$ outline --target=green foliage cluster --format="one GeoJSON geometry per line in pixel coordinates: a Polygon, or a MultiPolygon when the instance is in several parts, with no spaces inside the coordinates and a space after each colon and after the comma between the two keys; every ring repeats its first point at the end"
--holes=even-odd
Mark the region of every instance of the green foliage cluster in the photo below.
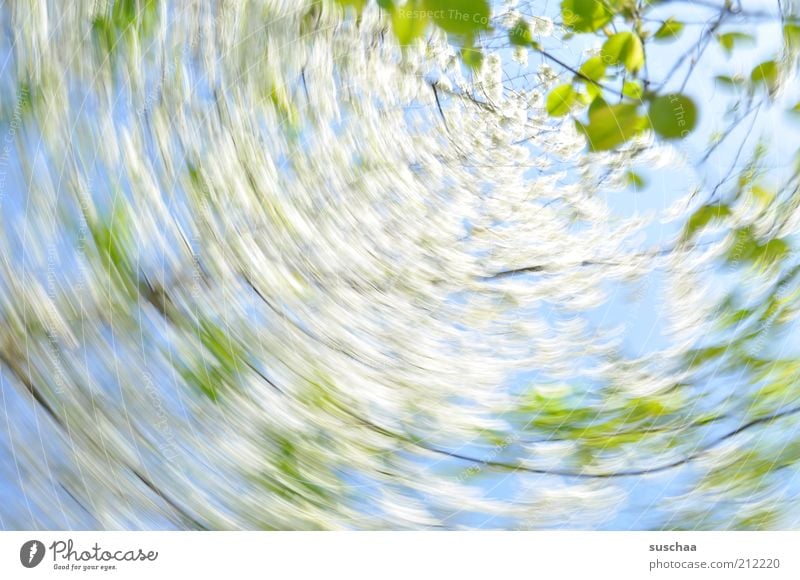
{"type": "MultiPolygon", "coordinates": [[[[557,393],[531,388],[508,415],[511,433],[496,428],[487,439],[498,448],[489,461],[453,454],[480,471],[483,466],[582,477],[608,478],[647,474],[692,461],[718,444],[703,430],[732,418],[739,420],[727,433],[739,433],[800,412],[800,361],[766,352],[764,340],[788,329],[800,313],[800,267],[791,265],[791,240],[777,215],[791,215],[797,204],[797,187],[770,185],[758,171],[761,153],[757,151],[753,162],[731,177],[732,189],[713,193],[691,212],[671,252],[689,252],[714,234],[727,241],[719,266],[744,277],[765,275],[764,291],[758,300],[746,299],[736,289],[725,295],[712,317],[718,331],[676,356],[686,374],[666,388],[646,394],[627,391],[621,383],[557,393]],[[567,472],[533,467],[514,456],[512,443],[530,440],[571,442],[577,450],[567,472]],[[706,377],[731,374],[744,389],[734,395],[742,400],[709,410],[694,399],[706,377]],[[643,451],[655,450],[653,457],[676,451],[677,461],[615,468],[602,460],[643,451]],[[757,216],[749,221],[740,217],[748,212],[757,216]]],[[[557,64],[566,80],[549,89],[543,106],[553,119],[569,119],[587,140],[590,151],[612,151],[647,131],[665,140],[681,140],[697,128],[701,113],[698,104],[681,89],[655,87],[647,77],[648,47],[685,38],[687,25],[676,16],[652,18],[651,10],[666,3],[624,0],[562,0],[563,39],[576,35],[598,38],[600,50],[573,67],[560,62],[544,48],[531,24],[521,17],[505,30],[492,20],[489,0],[376,0],[401,47],[420,41],[431,27],[440,30],[459,46],[464,67],[475,70],[483,66],[482,36],[499,33],[513,48],[530,50],[557,64]]],[[[193,404],[216,411],[240,404],[248,393],[248,379],[266,382],[280,398],[287,395],[259,370],[252,338],[231,331],[244,326],[208,310],[190,313],[178,279],[159,295],[145,280],[137,254],[137,213],[131,200],[115,191],[109,210],[84,214],[92,244],[87,252],[105,298],[116,301],[113,310],[128,313],[141,297],[155,305],[154,296],[165,298],[157,308],[170,327],[191,338],[188,356],[174,359],[180,379],[193,390],[193,404]]],[[[331,440],[313,433],[277,430],[264,433],[265,467],[258,469],[258,483],[286,503],[324,509],[335,501],[340,490],[318,474],[330,460],[331,440]]],[[[360,444],[372,458],[386,450],[374,440],[389,439],[401,450],[420,448],[429,453],[448,455],[420,434],[384,427],[359,416],[360,409],[320,370],[311,377],[301,377],[296,391],[288,394],[335,426],[356,424],[368,436],[360,444]]],[[[746,497],[766,486],[773,473],[800,462],[800,444],[794,441],[780,450],[758,445],[732,456],[737,463],[720,463],[703,476],[701,488],[746,497]]],[[[158,16],[157,0],[113,0],[106,14],[92,21],[93,40],[110,63],[133,35],[150,36],[158,16]]],[[[783,53],[754,66],[748,75],[717,75],[717,82],[752,99],[773,100],[800,50],[800,24],[788,17],[782,21],[783,53]]],[[[265,73],[263,99],[287,128],[294,129],[305,112],[295,103],[288,83],[265,73]]],[[[193,207],[223,211],[200,162],[188,164],[187,196],[193,207]]],[[[716,28],[708,36],[728,57],[756,43],[746,31],[716,28]]],[[[288,230],[293,226],[287,211],[247,176],[269,218],[288,230]]],[[[779,519],[776,511],[768,509],[740,516],[735,525],[741,528],[770,527],[779,519]]],[[[280,296],[255,293],[287,325],[291,317],[278,309],[280,296]]],[[[328,0],[359,16],[371,0],[328,0]]],[[[644,188],[644,178],[624,166],[628,186],[644,188]]],[[[527,272],[547,272],[548,266],[532,265],[527,272]]],[[[622,362],[610,356],[608,362],[624,370],[622,362]]],[[[36,97],[38,89],[25,87],[24,94],[36,97]]],[[[244,269],[238,273],[255,290],[244,269]]],[[[593,267],[598,264],[588,260],[576,267],[593,267]]],[[[210,281],[198,271],[192,273],[205,283],[210,281]]],[[[322,4],[313,3],[309,16],[322,4]]],[[[343,357],[349,352],[335,345],[343,357]]]]}
{"type": "Polygon", "coordinates": [[[125,39],[131,36],[147,37],[154,29],[158,16],[158,0],[114,0],[109,14],[96,17],[92,24],[94,36],[103,53],[110,56],[117,52],[125,39]]]}

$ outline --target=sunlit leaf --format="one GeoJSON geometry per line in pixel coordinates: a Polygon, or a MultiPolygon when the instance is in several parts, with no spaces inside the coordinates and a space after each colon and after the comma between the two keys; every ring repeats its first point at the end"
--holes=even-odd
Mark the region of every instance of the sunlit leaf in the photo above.
{"type": "MultiPolygon", "coordinates": [[[[435,24],[448,33],[472,38],[478,32],[490,29],[490,8],[488,0],[423,0],[422,5],[424,10],[431,18],[435,24]]],[[[403,10],[408,10],[404,6],[403,10]]]]}
{"type": "Polygon", "coordinates": [[[646,183],[643,177],[637,173],[633,171],[628,171],[626,174],[626,180],[629,186],[637,190],[643,189],[646,187],[646,183]]]}
{"type": "Polygon", "coordinates": [[[581,81],[585,83],[587,92],[589,97],[594,98],[601,95],[603,89],[599,84],[605,76],[606,72],[606,66],[601,57],[597,56],[588,59],[582,64],[579,70],[580,74],[575,77],[577,81],[581,81]]]}
{"type": "Polygon", "coordinates": [[[756,65],[751,72],[750,78],[755,86],[764,85],[770,93],[777,89],[779,76],[779,65],[773,60],[769,60],[756,65]]]}
{"type": "Polygon", "coordinates": [[[709,362],[716,361],[723,356],[729,351],[730,347],[726,343],[726,345],[715,346],[688,351],[685,356],[686,358],[686,364],[691,368],[699,367],[709,362]]]}
{"type": "Polygon", "coordinates": [[[766,207],[773,203],[775,199],[775,192],[758,185],[754,185],[750,190],[750,193],[760,206],[766,207]]]}
{"type": "Polygon", "coordinates": [[[688,240],[699,230],[714,220],[721,220],[731,215],[730,208],[726,205],[718,204],[706,205],[700,208],[691,216],[686,225],[683,234],[683,239],[688,240]]]}
{"type": "Polygon", "coordinates": [[[558,117],[566,115],[570,110],[576,99],[576,94],[571,84],[564,84],[555,88],[549,93],[546,104],[546,109],[551,116],[558,117]]]}
{"type": "Polygon", "coordinates": [[[782,260],[789,252],[790,248],[786,241],[779,239],[772,239],[762,245],[759,245],[752,256],[753,260],[764,266],[771,266],[782,260]]]}
{"type": "Polygon", "coordinates": [[[635,100],[641,100],[644,95],[643,87],[640,82],[634,81],[627,81],[623,83],[622,92],[625,96],[635,100]]]}
{"type": "Polygon", "coordinates": [[[727,255],[728,261],[733,264],[740,264],[751,261],[757,254],[759,248],[759,244],[754,235],[751,227],[747,227],[737,228],[733,233],[733,240],[727,255]]]}
{"type": "Polygon", "coordinates": [[[589,122],[586,124],[576,121],[576,126],[586,137],[591,151],[600,151],[613,149],[642,131],[647,126],[647,120],[639,114],[637,104],[622,104],[610,105],[598,97],[589,109],[589,122]]]}
{"type": "Polygon", "coordinates": [[[606,70],[606,65],[600,56],[596,56],[588,59],[581,65],[579,72],[586,78],[599,82],[605,76],[606,70]]]}
{"type": "Polygon", "coordinates": [[[484,61],[484,55],[480,48],[465,46],[461,52],[462,60],[466,66],[472,69],[479,69],[484,61]]]}
{"type": "Polygon", "coordinates": [[[419,2],[415,1],[403,7],[393,10],[391,16],[393,31],[397,39],[401,45],[409,45],[423,34],[428,23],[425,11],[419,9],[419,2]]]}
{"type": "Polygon", "coordinates": [[[597,30],[609,23],[613,17],[607,3],[599,0],[563,0],[561,5],[562,11],[562,17],[565,25],[577,32],[589,32],[597,30]]]}
{"type": "Polygon", "coordinates": [[[784,41],[787,48],[791,53],[800,49],[800,25],[793,23],[788,23],[783,26],[784,41]]]}
{"type": "Polygon", "coordinates": [[[718,84],[726,87],[735,88],[740,88],[745,86],[745,80],[742,76],[738,75],[729,76],[727,75],[718,75],[714,77],[718,84]]]}
{"type": "Polygon", "coordinates": [[[339,4],[346,8],[351,8],[358,14],[362,13],[369,0],[336,0],[339,4]]]}
{"type": "Polygon", "coordinates": [[[740,32],[731,32],[717,35],[717,39],[721,47],[722,47],[726,54],[730,56],[736,46],[744,43],[751,44],[755,42],[755,40],[752,35],[740,32]]]}

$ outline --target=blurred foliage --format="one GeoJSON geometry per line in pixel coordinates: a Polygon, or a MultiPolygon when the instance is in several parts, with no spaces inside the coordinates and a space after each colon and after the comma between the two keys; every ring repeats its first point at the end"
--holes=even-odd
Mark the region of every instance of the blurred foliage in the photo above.
{"type": "MultiPolygon", "coordinates": [[[[666,81],[652,82],[647,75],[646,47],[648,43],[668,43],[682,37],[685,27],[678,14],[659,20],[651,17],[652,12],[662,10],[666,3],[656,0],[563,0],[561,4],[565,42],[574,35],[591,35],[604,41],[599,56],[590,56],[574,67],[566,65],[543,48],[529,21],[521,17],[505,30],[509,43],[541,54],[573,75],[573,82],[553,88],[548,98],[548,111],[554,118],[573,113],[578,129],[586,135],[590,150],[597,151],[616,149],[649,128],[664,139],[681,139],[692,133],[700,120],[701,112],[692,97],[682,93],[669,92],[666,81]],[[610,108],[604,103],[618,96],[623,102],[610,108]],[[573,90],[585,84],[586,95],[573,90]],[[581,121],[581,111],[588,112],[581,121]],[[661,23],[653,29],[653,21],[661,23]]],[[[481,34],[492,32],[503,25],[491,20],[488,0],[411,0],[405,3],[383,0],[377,4],[390,14],[393,32],[403,46],[421,38],[430,23],[452,36],[454,41],[461,43],[464,64],[473,69],[482,66],[481,49],[475,45],[481,34]]],[[[796,68],[800,38],[798,14],[782,14],[785,57],[766,61],[754,67],[748,80],[722,74],[717,77],[726,84],[740,85],[752,93],[763,87],[770,96],[778,89],[782,78],[796,68]]],[[[724,22],[726,17],[739,15],[742,10],[730,3],[720,4],[718,20],[696,39],[696,46],[704,48],[711,35],[728,55],[754,44],[752,35],[740,31],[716,32],[724,22]]],[[[336,0],[344,6],[354,8],[359,15],[368,4],[368,0],[336,0]]]]}
{"type": "MultiPolygon", "coordinates": [[[[472,510],[517,519],[540,517],[535,526],[559,525],[556,503],[579,512],[587,494],[582,482],[608,482],[683,470],[694,504],[674,507],[669,527],[781,527],[781,494],[793,499],[781,475],[798,468],[800,447],[790,425],[800,415],[800,358],[779,350],[800,315],[800,269],[794,251],[799,206],[796,159],[787,179],[776,179],[766,145],[744,148],[745,138],[733,131],[760,108],[776,102],[797,68],[800,24],[784,10],[778,51],[744,73],[717,72],[716,82],[730,90],[730,129],[709,146],[709,153],[731,135],[744,140],[729,156],[732,169],[715,184],[704,184],[686,199],[672,245],[655,249],[630,246],[634,235],[647,236],[630,222],[614,231],[603,201],[609,189],[639,196],[675,142],[698,133],[701,119],[724,116],[685,92],[680,78],[650,78],[648,55],[659,45],[688,42],[688,54],[714,43],[733,62],[756,49],[738,4],[711,6],[711,24],[700,30],[667,2],[562,0],[556,41],[595,44],[569,65],[549,48],[546,27],[530,15],[497,16],[488,0],[311,0],[288,9],[270,2],[221,7],[212,17],[197,4],[199,41],[190,26],[159,20],[176,8],[153,0],[118,0],[87,8],[88,48],[114,71],[125,57],[130,68],[109,81],[85,74],[46,70],[35,38],[15,52],[17,108],[3,104],[3,118],[23,128],[7,140],[26,152],[28,136],[37,136],[47,150],[35,163],[20,153],[17,168],[31,189],[19,194],[28,224],[3,238],[10,264],[23,244],[21,277],[9,265],[3,274],[3,366],[23,394],[45,409],[58,429],[69,431],[78,469],[97,479],[82,487],[65,483],[88,505],[92,486],[117,494],[111,481],[128,481],[135,508],[163,516],[176,527],[331,529],[344,527],[438,527],[472,510]],[[670,347],[651,356],[627,356],[612,329],[595,329],[591,312],[605,303],[600,288],[649,276],[666,278],[670,347]],[[553,477],[567,501],[542,500],[545,510],[523,492],[511,509],[505,499],[473,501],[488,472],[553,477]],[[498,50],[525,62],[528,52],[555,66],[526,87],[502,92],[507,81],[498,50]],[[159,66],[138,73],[140,47],[154,44],[165,55],[159,66]],[[179,460],[166,459],[157,441],[186,450],[179,460]],[[74,243],[69,263],[54,248],[74,243]],[[147,464],[156,474],[126,480],[147,464]],[[63,177],[41,170],[53,158],[63,177]],[[455,71],[438,57],[450,47],[455,71]],[[169,44],[172,27],[186,34],[169,44]]],[[[124,527],[115,500],[86,510],[94,524],[124,527]]]]}

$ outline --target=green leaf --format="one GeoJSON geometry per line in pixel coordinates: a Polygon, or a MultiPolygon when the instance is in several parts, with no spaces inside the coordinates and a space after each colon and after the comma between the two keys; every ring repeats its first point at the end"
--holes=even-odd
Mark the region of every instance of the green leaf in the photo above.
{"type": "Polygon", "coordinates": [[[185,383],[214,402],[218,402],[218,391],[216,385],[220,384],[218,380],[221,376],[213,369],[206,369],[199,366],[195,368],[184,366],[178,370],[185,383]]]}
{"type": "Polygon", "coordinates": [[[650,104],[649,113],[650,121],[653,128],[662,138],[671,139],[683,138],[688,135],[695,127],[697,120],[697,110],[692,100],[687,96],[673,92],[656,98],[650,104]]]}
{"type": "Polygon", "coordinates": [[[656,32],[653,37],[657,40],[668,41],[673,39],[680,35],[684,28],[684,24],[673,17],[668,18],[656,32]]]}
{"type": "Polygon", "coordinates": [[[623,83],[622,92],[623,94],[628,97],[635,100],[641,100],[644,95],[643,86],[637,81],[626,81],[623,83]]]}
{"type": "Polygon", "coordinates": [[[141,39],[147,38],[154,29],[158,16],[158,6],[157,0],[114,0],[109,14],[98,16],[92,21],[92,33],[106,57],[114,57],[125,41],[133,35],[137,35],[141,39]]]}
{"type": "Polygon", "coordinates": [[[598,82],[602,80],[606,73],[606,65],[600,56],[596,56],[588,59],[581,65],[579,72],[585,77],[594,81],[598,82]]]}
{"type": "Polygon", "coordinates": [[[738,75],[729,76],[727,75],[718,75],[714,77],[718,83],[724,86],[734,88],[742,88],[745,84],[745,80],[742,76],[738,75]]]}
{"type": "Polygon", "coordinates": [[[602,88],[600,84],[606,73],[606,66],[601,57],[597,56],[590,58],[583,63],[579,70],[580,75],[576,75],[575,79],[586,84],[586,90],[589,98],[594,99],[602,94],[602,88]]]}
{"type": "Polygon", "coordinates": [[[767,207],[772,204],[776,196],[775,191],[770,190],[758,185],[754,185],[749,192],[758,204],[763,207],[767,207]]]}
{"type": "Polygon", "coordinates": [[[786,23],[783,28],[784,41],[787,49],[790,52],[800,50],[800,25],[793,23],[786,23]]]}
{"type": "Polygon", "coordinates": [[[626,174],[626,179],[628,186],[638,190],[644,189],[646,186],[646,181],[637,173],[629,170],[626,174]]]}
{"type": "Polygon", "coordinates": [[[725,329],[740,325],[744,321],[751,317],[753,314],[753,310],[749,309],[727,309],[720,312],[719,320],[717,321],[720,328],[725,329]]]}
{"type": "Polygon", "coordinates": [[[105,220],[99,218],[89,221],[89,229],[100,259],[103,275],[120,290],[130,296],[134,296],[138,291],[138,282],[136,270],[136,261],[130,250],[135,247],[132,222],[128,207],[124,199],[120,196],[114,200],[111,213],[105,220]]]}
{"type": "Polygon", "coordinates": [[[778,65],[774,60],[770,60],[761,63],[752,69],[750,77],[755,86],[764,85],[769,92],[774,92],[778,88],[779,69],[778,65]]]}
{"type": "Polygon", "coordinates": [[[598,0],[563,0],[561,5],[563,22],[568,27],[577,32],[592,32],[598,30],[610,22],[613,18],[613,14],[606,3],[598,0]]]}
{"type": "Polygon", "coordinates": [[[269,94],[269,101],[287,125],[296,128],[299,122],[300,114],[291,102],[285,88],[277,86],[273,86],[269,94]]]}
{"type": "Polygon", "coordinates": [[[391,20],[394,33],[401,46],[407,46],[423,34],[428,23],[425,11],[419,9],[419,2],[411,2],[398,9],[393,10],[391,14],[391,20]]]}
{"type": "Polygon", "coordinates": [[[782,514],[780,510],[771,507],[756,510],[753,514],[743,517],[738,516],[736,521],[730,529],[738,531],[750,531],[774,529],[779,522],[782,514]]]}
{"type": "Polygon", "coordinates": [[[765,266],[770,266],[775,264],[780,261],[789,253],[790,249],[789,245],[784,240],[775,238],[764,244],[759,246],[752,256],[753,260],[758,263],[765,266]]]}
{"type": "Polygon", "coordinates": [[[576,94],[571,84],[565,84],[557,87],[552,90],[547,97],[546,105],[547,113],[554,117],[559,117],[567,115],[576,99],[576,94]]]}
{"type": "Polygon", "coordinates": [[[201,320],[198,334],[201,342],[206,349],[213,355],[219,365],[227,371],[236,372],[240,363],[240,356],[237,350],[236,345],[231,336],[220,326],[209,320],[201,320]]]}
{"type": "Polygon", "coordinates": [[[509,40],[512,45],[517,46],[528,46],[534,41],[529,23],[524,18],[519,18],[509,32],[509,40]]]}
{"type": "Polygon", "coordinates": [[[625,142],[643,130],[647,124],[647,119],[639,115],[637,105],[625,103],[613,105],[609,105],[600,98],[596,98],[589,110],[589,121],[587,125],[576,120],[576,128],[586,136],[589,146],[592,151],[610,150],[625,142]]]}
{"type": "Polygon", "coordinates": [[[632,32],[622,32],[613,35],[605,42],[602,48],[601,55],[605,63],[613,65],[624,65],[627,70],[635,73],[644,65],[644,50],[639,36],[632,32]]]}
{"type": "Polygon", "coordinates": [[[732,53],[734,48],[738,45],[744,43],[753,44],[755,40],[752,35],[739,32],[730,32],[723,34],[717,35],[717,39],[720,45],[729,57],[732,53]]]}
{"type": "Polygon", "coordinates": [[[722,357],[728,352],[730,345],[724,345],[691,350],[686,353],[686,361],[689,368],[696,368],[701,366],[706,363],[722,357]]]}
{"type": "Polygon", "coordinates": [[[592,92],[587,90],[587,93],[577,92],[575,93],[576,97],[576,103],[584,106],[589,105],[593,102],[597,95],[592,94],[588,94],[592,92]]]}
{"type": "Polygon", "coordinates": [[[356,13],[360,15],[363,11],[366,5],[368,0],[337,0],[339,4],[345,8],[352,7],[356,13]]]}
{"type": "Polygon", "coordinates": [[[113,56],[117,43],[117,36],[113,24],[110,19],[104,16],[99,16],[92,21],[92,33],[103,53],[107,56],[113,56]]]}
{"type": "MultiPolygon", "coordinates": [[[[447,33],[465,37],[473,37],[476,33],[490,28],[490,8],[488,0],[423,0],[423,8],[432,19],[434,23],[447,33]]],[[[408,10],[406,6],[399,10],[408,10]]]]}
{"type": "Polygon", "coordinates": [[[690,218],[685,226],[682,238],[684,242],[690,240],[696,232],[714,220],[721,220],[731,215],[730,209],[727,205],[721,204],[704,205],[696,211],[690,218]]]}
{"type": "Polygon", "coordinates": [[[735,230],[733,242],[728,252],[727,256],[728,262],[735,263],[746,262],[751,261],[758,251],[759,245],[752,232],[752,228],[748,226],[735,230]]]}
{"type": "Polygon", "coordinates": [[[462,60],[466,66],[472,69],[479,69],[483,62],[484,56],[482,51],[478,48],[466,46],[462,49],[461,54],[462,60]]]}

